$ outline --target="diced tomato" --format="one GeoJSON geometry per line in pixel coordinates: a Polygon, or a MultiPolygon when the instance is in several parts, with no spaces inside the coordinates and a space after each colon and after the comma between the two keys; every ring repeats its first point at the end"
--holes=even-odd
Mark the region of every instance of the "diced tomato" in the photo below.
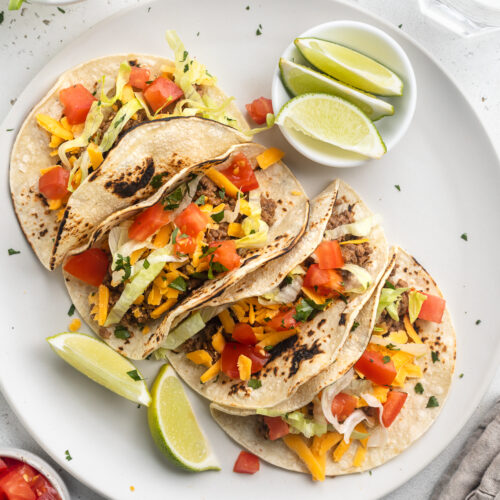
{"type": "Polygon", "coordinates": [[[266,118],[268,113],[273,113],[272,101],[269,99],[264,97],[260,97],[249,104],[246,104],[246,108],[253,121],[258,124],[262,124],[266,122],[266,118]]]}
{"type": "Polygon", "coordinates": [[[93,103],[96,99],[82,84],[77,84],[61,90],[59,94],[59,98],[63,107],[63,115],[65,115],[70,125],[80,124],[85,122],[88,113],[93,103]]]}
{"type": "Polygon", "coordinates": [[[243,152],[238,152],[234,157],[230,166],[220,171],[227,178],[239,189],[243,192],[247,192],[260,187],[251,164],[243,152]]]}
{"type": "Polygon", "coordinates": [[[24,479],[22,475],[16,470],[11,470],[0,479],[0,492],[3,492],[6,496],[8,500],[36,500],[36,494],[32,490],[29,484],[24,479]]]}
{"type": "Polygon", "coordinates": [[[296,313],[295,307],[286,311],[282,311],[272,318],[267,324],[270,328],[276,331],[283,331],[291,329],[295,327],[297,323],[294,317],[296,313]]]}
{"type": "Polygon", "coordinates": [[[8,467],[4,460],[3,461],[0,457],[0,472],[1,472],[7,469],[8,467]]]}
{"type": "Polygon", "coordinates": [[[340,392],[335,397],[332,402],[331,409],[333,416],[336,416],[339,422],[343,422],[347,417],[351,415],[356,408],[357,403],[357,399],[356,397],[346,393],[340,392]]]}
{"type": "Polygon", "coordinates": [[[270,440],[275,440],[280,438],[288,434],[289,434],[289,425],[280,417],[274,417],[264,416],[264,421],[268,429],[268,436],[270,440]]]}
{"type": "Polygon", "coordinates": [[[196,241],[192,237],[188,235],[183,237],[177,236],[175,246],[175,252],[179,253],[192,255],[196,248],[196,241]]]}
{"type": "Polygon", "coordinates": [[[394,363],[391,359],[385,364],[383,354],[377,351],[370,351],[366,350],[362,355],[355,365],[355,369],[364,375],[368,379],[378,385],[390,385],[393,381],[397,374],[394,363]]]}
{"type": "Polygon", "coordinates": [[[253,474],[259,470],[260,466],[259,458],[251,453],[245,451],[241,451],[234,465],[233,472],[242,473],[253,474]]]}
{"type": "Polygon", "coordinates": [[[102,283],[107,273],[109,262],[108,256],[103,250],[96,248],[91,248],[79,254],[74,255],[69,258],[64,266],[65,271],[84,282],[97,287],[102,283]]]}
{"type": "MultiPolygon", "coordinates": [[[[210,247],[215,247],[217,248],[213,254],[213,262],[218,262],[223,266],[229,271],[240,267],[241,263],[241,259],[237,252],[236,246],[233,240],[224,240],[222,241],[214,241],[209,244],[210,247]]],[[[206,258],[211,258],[211,254],[210,256],[206,258]]]]}
{"type": "Polygon", "coordinates": [[[37,500],[61,500],[56,490],[47,479],[42,475],[38,474],[31,483],[31,489],[35,492],[37,496],[37,500]]]}
{"type": "Polygon", "coordinates": [[[136,89],[145,90],[150,77],[150,70],[147,68],[132,66],[131,71],[129,78],[129,83],[132,87],[136,89]]]}
{"type": "Polygon", "coordinates": [[[244,355],[251,359],[252,362],[251,373],[255,373],[261,370],[268,360],[270,356],[270,353],[261,354],[254,346],[246,345],[234,342],[227,342],[221,355],[221,367],[223,372],[228,376],[234,379],[239,379],[239,372],[237,362],[240,355],[244,355]]]}
{"type": "Polygon", "coordinates": [[[344,290],[342,276],[334,270],[330,269],[321,269],[318,264],[312,264],[309,268],[304,279],[303,286],[312,290],[321,296],[330,297],[335,297],[344,290]]]}
{"type": "Polygon", "coordinates": [[[427,299],[423,302],[418,318],[432,322],[441,323],[444,312],[446,305],[446,301],[441,297],[425,293],[426,292],[420,292],[427,296],[427,299]]]}
{"type": "Polygon", "coordinates": [[[11,467],[11,470],[15,470],[29,483],[31,483],[35,477],[40,474],[34,469],[34,468],[27,464],[23,462],[18,462],[17,464],[11,467]]]}
{"type": "Polygon", "coordinates": [[[128,233],[129,238],[138,241],[144,241],[158,231],[158,230],[169,222],[171,217],[171,212],[165,210],[161,203],[156,203],[156,204],[148,208],[139,214],[129,228],[128,233]]]}
{"type": "Polygon", "coordinates": [[[65,196],[68,192],[68,183],[70,174],[67,170],[60,166],[51,169],[41,176],[39,180],[39,191],[48,199],[59,199],[65,196]]]}
{"type": "Polygon", "coordinates": [[[232,334],[232,339],[242,344],[249,345],[254,345],[258,342],[255,334],[252,328],[249,324],[245,323],[237,323],[234,327],[232,334]]]}
{"type": "Polygon", "coordinates": [[[383,406],[382,421],[383,425],[387,428],[392,424],[404,405],[408,395],[407,393],[396,391],[389,391],[387,395],[387,399],[383,406]]]}
{"type": "Polygon", "coordinates": [[[340,268],[344,265],[344,261],[339,243],[339,242],[335,240],[331,241],[327,240],[323,240],[314,252],[318,260],[319,269],[324,270],[340,268]]]}
{"type": "Polygon", "coordinates": [[[179,99],[183,95],[183,91],[172,81],[167,78],[159,76],[146,89],[143,94],[152,111],[155,112],[179,99]]]}
{"type": "Polygon", "coordinates": [[[174,221],[176,226],[179,228],[181,233],[186,234],[195,238],[200,232],[205,230],[210,220],[209,215],[201,211],[199,207],[195,203],[191,203],[178,215],[176,217],[174,221]]]}

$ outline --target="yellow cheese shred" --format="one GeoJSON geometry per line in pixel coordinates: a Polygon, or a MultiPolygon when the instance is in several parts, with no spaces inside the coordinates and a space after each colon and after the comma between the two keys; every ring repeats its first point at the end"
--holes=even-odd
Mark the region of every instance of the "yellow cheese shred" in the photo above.
{"type": "Polygon", "coordinates": [[[350,441],[346,443],[344,439],[343,438],[335,449],[333,453],[333,459],[335,462],[339,462],[342,458],[343,456],[349,448],[351,443],[351,441],[350,441]]]}
{"type": "Polygon", "coordinates": [[[221,361],[220,359],[216,362],[201,375],[200,380],[203,384],[215,377],[221,370],[221,361]]]}
{"type": "Polygon", "coordinates": [[[369,242],[369,239],[365,238],[363,239],[356,239],[339,242],[340,245],[353,244],[360,244],[364,243],[369,242]]]}
{"type": "Polygon", "coordinates": [[[225,339],[220,330],[212,336],[212,345],[215,350],[219,353],[222,353],[226,344],[225,339]]]}
{"type": "Polygon", "coordinates": [[[130,264],[133,265],[138,261],[144,251],[144,249],[139,249],[134,251],[133,251],[131,255],[130,256],[130,264]]]}
{"type": "Polygon", "coordinates": [[[285,331],[273,332],[265,335],[256,345],[259,348],[263,349],[267,346],[274,346],[286,339],[293,336],[297,334],[297,330],[295,329],[285,331]]]}
{"type": "Polygon", "coordinates": [[[81,320],[77,318],[74,318],[69,325],[69,330],[72,332],[76,332],[81,326],[81,320]]]}
{"type": "Polygon", "coordinates": [[[265,169],[279,161],[283,158],[285,153],[281,150],[275,147],[271,147],[266,150],[262,153],[256,157],[257,162],[260,168],[265,169]]]}
{"type": "Polygon", "coordinates": [[[224,330],[227,333],[232,333],[234,329],[235,323],[229,311],[227,309],[222,311],[218,314],[219,321],[220,320],[224,330]]]}
{"type": "Polygon", "coordinates": [[[67,141],[73,139],[73,133],[63,127],[60,122],[49,116],[44,114],[37,114],[36,118],[38,125],[44,129],[48,132],[67,141]]]}
{"type": "Polygon", "coordinates": [[[49,210],[57,210],[61,208],[62,206],[62,199],[49,199],[48,202],[48,206],[49,210]]]}
{"type": "Polygon", "coordinates": [[[251,359],[244,355],[239,355],[237,362],[237,365],[240,379],[244,381],[249,380],[250,378],[251,373],[252,361],[251,359]]]}
{"type": "Polygon", "coordinates": [[[101,284],[98,288],[98,311],[97,320],[99,326],[103,326],[106,320],[108,314],[109,294],[109,290],[106,286],[101,284]]]}
{"type": "Polygon", "coordinates": [[[205,350],[201,349],[187,353],[186,356],[188,359],[196,364],[205,366],[209,369],[212,364],[212,359],[209,353],[205,350]]]}
{"type": "Polygon", "coordinates": [[[220,172],[213,167],[211,167],[204,173],[210,179],[219,187],[225,189],[226,194],[231,197],[236,199],[238,196],[242,196],[241,192],[229,179],[220,172]]]}
{"type": "Polygon", "coordinates": [[[424,343],[422,341],[415,330],[409,319],[408,315],[405,315],[404,320],[404,324],[406,331],[408,335],[415,343],[420,343],[420,344],[424,343]]]}
{"type": "Polygon", "coordinates": [[[172,231],[172,229],[171,224],[167,224],[160,229],[155,236],[154,239],[153,243],[156,248],[161,248],[165,247],[168,243],[169,242],[172,231]]]}
{"type": "Polygon", "coordinates": [[[93,168],[96,169],[100,166],[103,161],[103,155],[100,149],[99,148],[95,143],[91,142],[88,146],[87,148],[87,152],[89,156],[90,162],[93,168]]]}
{"type": "Polygon", "coordinates": [[[168,299],[168,300],[155,309],[151,312],[151,316],[154,320],[155,319],[159,317],[165,312],[171,308],[176,302],[178,300],[174,299],[168,299]]]}
{"type": "Polygon", "coordinates": [[[353,460],[353,466],[356,467],[360,467],[362,466],[366,456],[367,448],[361,444],[359,444],[355,454],[355,456],[353,460]]]}
{"type": "Polygon", "coordinates": [[[324,470],[311,450],[300,435],[292,434],[288,434],[282,438],[284,442],[291,450],[295,452],[304,463],[311,473],[315,480],[323,481],[325,478],[324,470]]]}

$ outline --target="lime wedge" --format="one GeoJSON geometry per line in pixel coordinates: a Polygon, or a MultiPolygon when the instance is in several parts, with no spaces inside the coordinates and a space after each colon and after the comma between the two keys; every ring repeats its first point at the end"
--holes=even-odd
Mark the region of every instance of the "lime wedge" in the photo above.
{"type": "Polygon", "coordinates": [[[311,93],[293,98],[282,107],[276,119],[276,123],[285,127],[297,130],[311,137],[344,149],[358,153],[371,158],[380,158],[386,151],[385,145],[376,127],[360,109],[342,98],[325,94],[311,93]]]}
{"type": "Polygon", "coordinates": [[[384,96],[402,96],[403,84],[400,78],[389,69],[372,59],[356,51],[335,43],[315,38],[297,38],[294,43],[305,58],[318,69],[343,82],[365,91],[384,96]]]}
{"type": "Polygon", "coordinates": [[[161,369],[152,387],[153,402],[148,411],[148,420],[151,433],[156,444],[163,454],[172,460],[175,464],[191,471],[220,470],[217,459],[211,451],[208,443],[199,427],[190,404],[183,389],[182,384],[169,364],[165,364],[161,369]]]}
{"type": "Polygon", "coordinates": [[[386,101],[354,88],[308,67],[281,58],[279,64],[283,84],[291,94],[295,96],[307,93],[325,93],[338,96],[343,98],[357,106],[373,121],[385,116],[394,114],[394,107],[386,101]]]}
{"type": "Polygon", "coordinates": [[[148,407],[151,402],[151,396],[141,374],[132,363],[99,340],[91,336],[80,333],[63,333],[47,338],[47,340],[53,350],[64,360],[76,369],[94,381],[125,398],[148,407]]]}

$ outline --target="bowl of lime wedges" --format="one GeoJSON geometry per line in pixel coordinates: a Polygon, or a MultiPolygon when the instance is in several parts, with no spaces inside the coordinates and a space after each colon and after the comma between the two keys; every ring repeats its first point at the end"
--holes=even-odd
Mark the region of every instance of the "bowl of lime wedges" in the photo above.
{"type": "Polygon", "coordinates": [[[272,100],[277,123],[288,142],[303,155],[318,163],[335,167],[353,167],[370,160],[380,158],[396,145],[409,127],[416,107],[417,91],[415,75],[409,58],[397,42],[384,31],[364,23],[344,20],[328,22],[312,28],[295,38],[283,53],[273,79],[272,100]]]}

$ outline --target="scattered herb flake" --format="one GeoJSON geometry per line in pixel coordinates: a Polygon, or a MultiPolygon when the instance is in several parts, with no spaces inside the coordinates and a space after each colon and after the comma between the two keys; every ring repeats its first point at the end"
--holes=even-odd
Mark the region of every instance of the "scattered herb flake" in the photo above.
{"type": "Polygon", "coordinates": [[[184,196],[184,191],[182,186],[180,186],[162,200],[163,205],[165,210],[174,210],[178,208],[184,196]]]}
{"type": "Polygon", "coordinates": [[[139,381],[143,380],[141,376],[139,374],[137,370],[136,368],[136,370],[128,371],[127,374],[128,375],[135,381],[139,381]]]}
{"type": "Polygon", "coordinates": [[[71,317],[71,315],[72,317],[75,311],[75,305],[73,304],[72,303],[67,313],[67,315],[71,317]]]}
{"type": "Polygon", "coordinates": [[[218,192],[219,196],[222,200],[224,200],[226,192],[225,194],[225,188],[221,188],[218,192]]]}
{"type": "Polygon", "coordinates": [[[2,24],[4,20],[4,11],[1,11],[0,14],[0,24],[2,24]]]}
{"type": "Polygon", "coordinates": [[[385,282],[385,287],[388,288],[395,290],[396,288],[393,284],[388,281],[385,282]]]}
{"type": "Polygon", "coordinates": [[[122,282],[126,280],[131,276],[131,272],[132,268],[130,261],[130,256],[124,257],[120,254],[118,254],[114,269],[114,271],[124,270],[124,274],[122,277],[122,282]]]}
{"type": "Polygon", "coordinates": [[[386,364],[390,362],[391,360],[390,356],[389,356],[385,355],[387,356],[383,356],[383,363],[386,364]]]}
{"type": "Polygon", "coordinates": [[[201,32],[197,32],[196,36],[199,37],[200,33],[201,32]]]}
{"type": "Polygon", "coordinates": [[[465,240],[463,241],[468,241],[468,237],[467,233],[464,233],[461,235],[461,239],[465,240]]]}
{"type": "Polygon", "coordinates": [[[428,401],[428,402],[426,406],[427,408],[431,408],[438,407],[439,405],[437,398],[435,396],[431,396],[428,401]]]}
{"type": "Polygon", "coordinates": [[[459,378],[463,378],[464,376],[464,375],[462,372],[459,376],[459,378]]]}
{"type": "Polygon", "coordinates": [[[478,320],[476,320],[475,324],[478,325],[482,322],[481,321],[479,318],[478,320]]]}
{"type": "Polygon", "coordinates": [[[258,29],[256,31],[256,35],[258,36],[262,35],[262,26],[263,25],[259,24],[258,29]]]}
{"type": "Polygon", "coordinates": [[[200,259],[207,257],[212,254],[216,251],[218,247],[214,246],[203,246],[202,249],[203,252],[201,256],[200,255],[200,259]]]}
{"type": "Polygon", "coordinates": [[[67,461],[71,461],[72,459],[72,457],[69,451],[70,450],[65,450],[65,457],[67,461]]]}
{"type": "Polygon", "coordinates": [[[208,278],[210,279],[214,279],[214,272],[217,273],[221,273],[226,272],[229,270],[224,265],[219,262],[213,262],[213,255],[210,261],[208,273],[208,278]]]}
{"type": "Polygon", "coordinates": [[[217,213],[211,215],[211,217],[216,223],[220,223],[224,217],[224,210],[222,210],[217,213]]]}
{"type": "Polygon", "coordinates": [[[187,289],[187,284],[183,277],[179,276],[169,284],[168,287],[177,290],[181,292],[185,292],[187,289]]]}
{"type": "Polygon", "coordinates": [[[387,349],[395,351],[399,351],[400,349],[401,348],[397,348],[394,344],[390,343],[386,346],[387,349]]]}
{"type": "Polygon", "coordinates": [[[423,385],[419,382],[415,385],[414,389],[417,394],[423,394],[424,390],[423,385]]]}
{"type": "Polygon", "coordinates": [[[393,186],[399,191],[401,191],[401,189],[400,185],[397,184],[393,186]]]}
{"type": "Polygon", "coordinates": [[[264,347],[264,350],[266,351],[270,351],[275,347],[271,345],[268,345],[264,347]]]}
{"type": "Polygon", "coordinates": [[[298,321],[303,322],[307,321],[310,315],[313,313],[314,309],[310,304],[303,299],[302,298],[298,304],[297,304],[295,313],[293,316],[294,319],[298,321]]]}
{"type": "Polygon", "coordinates": [[[399,24],[398,27],[400,30],[402,28],[403,24],[399,24]]]}
{"type": "Polygon", "coordinates": [[[368,471],[370,476],[372,476],[372,470],[370,470],[368,471]]]}
{"type": "Polygon", "coordinates": [[[260,380],[256,379],[249,379],[247,385],[252,388],[255,389],[256,389],[260,388],[262,384],[260,380]]]}
{"type": "Polygon", "coordinates": [[[116,325],[114,333],[115,337],[124,340],[128,339],[131,335],[130,333],[125,326],[121,325],[116,325]]]}
{"type": "Polygon", "coordinates": [[[433,363],[435,363],[439,361],[439,353],[434,351],[431,351],[431,355],[433,363]]]}
{"type": "Polygon", "coordinates": [[[171,236],[171,240],[172,244],[175,244],[176,242],[177,237],[179,230],[180,229],[176,227],[173,231],[171,236]]]}
{"type": "Polygon", "coordinates": [[[293,278],[290,276],[288,275],[284,278],[283,283],[286,285],[288,285],[292,283],[293,282],[293,278]]]}
{"type": "Polygon", "coordinates": [[[204,205],[206,202],[206,197],[205,195],[201,195],[194,203],[199,206],[204,205]]]}
{"type": "Polygon", "coordinates": [[[65,10],[60,7],[57,7],[57,10],[62,13],[65,14],[66,12],[65,10]]]}
{"type": "Polygon", "coordinates": [[[187,61],[186,60],[188,55],[188,51],[184,50],[183,54],[183,58],[181,62],[187,61]]]}
{"type": "Polygon", "coordinates": [[[157,189],[162,186],[163,181],[162,181],[164,174],[157,174],[151,179],[150,184],[153,188],[157,189]]]}
{"type": "Polygon", "coordinates": [[[14,255],[19,254],[22,252],[12,249],[13,248],[9,248],[8,251],[8,255],[10,256],[14,255]]]}
{"type": "Polygon", "coordinates": [[[150,266],[150,264],[148,260],[146,258],[143,263],[143,267],[144,269],[148,269],[150,266]]]}
{"type": "Polygon", "coordinates": [[[13,129],[15,128],[10,128],[5,130],[8,132],[15,130],[13,129]]]}
{"type": "Polygon", "coordinates": [[[250,6],[248,4],[246,7],[246,10],[250,10],[250,6]]]}
{"type": "Polygon", "coordinates": [[[351,332],[355,331],[359,326],[359,322],[355,321],[354,322],[351,328],[351,332]]]}
{"type": "Polygon", "coordinates": [[[185,64],[183,72],[186,73],[189,69],[189,64],[185,64]]]}

